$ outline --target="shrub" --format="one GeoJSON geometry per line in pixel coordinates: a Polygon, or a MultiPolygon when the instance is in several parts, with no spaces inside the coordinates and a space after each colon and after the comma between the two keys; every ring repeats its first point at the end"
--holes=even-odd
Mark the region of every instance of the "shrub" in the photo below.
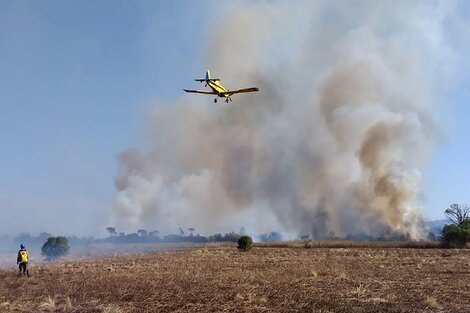
{"type": "Polygon", "coordinates": [[[311,236],[306,235],[302,235],[301,238],[302,242],[303,240],[304,248],[308,249],[313,247],[313,242],[311,238],[309,237],[311,236]]]}
{"type": "Polygon", "coordinates": [[[245,236],[241,236],[238,240],[238,249],[242,251],[248,251],[251,249],[253,242],[251,237],[247,235],[243,235],[245,236]]]}
{"type": "Polygon", "coordinates": [[[49,260],[51,260],[67,255],[69,251],[68,239],[67,238],[62,236],[57,236],[59,237],[49,237],[46,242],[45,242],[41,248],[42,255],[43,255],[49,260]]]}

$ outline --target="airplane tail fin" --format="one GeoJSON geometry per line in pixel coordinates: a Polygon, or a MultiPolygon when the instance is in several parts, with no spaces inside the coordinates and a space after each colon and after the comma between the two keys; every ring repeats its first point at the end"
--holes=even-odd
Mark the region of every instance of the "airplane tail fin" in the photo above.
{"type": "Polygon", "coordinates": [[[221,80],[217,78],[211,78],[210,71],[208,68],[206,71],[205,78],[203,79],[195,79],[195,81],[202,82],[206,82],[206,83],[210,81],[214,82],[219,81],[221,80]]]}

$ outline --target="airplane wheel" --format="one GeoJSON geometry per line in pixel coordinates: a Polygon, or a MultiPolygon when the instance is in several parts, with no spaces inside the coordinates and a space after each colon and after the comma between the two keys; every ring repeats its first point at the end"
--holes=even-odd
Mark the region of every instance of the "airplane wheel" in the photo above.
{"type": "Polygon", "coordinates": [[[217,103],[217,99],[214,99],[214,103],[217,103]]]}

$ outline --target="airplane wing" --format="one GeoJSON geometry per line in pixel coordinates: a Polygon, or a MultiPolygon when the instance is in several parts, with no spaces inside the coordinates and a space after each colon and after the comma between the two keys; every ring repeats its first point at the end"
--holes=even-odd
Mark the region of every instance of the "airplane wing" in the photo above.
{"type": "Polygon", "coordinates": [[[252,88],[245,88],[237,90],[231,90],[224,92],[219,93],[223,96],[226,95],[228,95],[229,96],[234,94],[239,93],[256,92],[259,91],[259,88],[255,87],[250,87],[252,88]]]}
{"type": "Polygon", "coordinates": [[[216,93],[212,91],[208,91],[194,90],[182,89],[186,92],[191,93],[208,94],[216,94],[216,93]]]}

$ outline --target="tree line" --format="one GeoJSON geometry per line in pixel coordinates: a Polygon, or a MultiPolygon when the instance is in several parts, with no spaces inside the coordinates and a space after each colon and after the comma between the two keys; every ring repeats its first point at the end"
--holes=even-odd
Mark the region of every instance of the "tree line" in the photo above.
{"type": "MultiPolygon", "coordinates": [[[[199,234],[195,234],[195,228],[190,228],[186,229],[179,228],[177,233],[172,233],[161,236],[158,230],[148,231],[144,229],[140,229],[133,233],[127,234],[123,232],[118,232],[115,227],[107,227],[108,237],[103,239],[98,239],[99,242],[120,243],[156,243],[160,242],[167,243],[176,243],[180,242],[197,243],[220,242],[237,242],[240,237],[247,234],[243,226],[239,232],[218,233],[207,236],[203,236],[199,234]]],[[[255,236],[259,241],[266,242],[281,241],[282,237],[280,233],[276,232],[269,232],[271,233],[266,233],[255,236]]]]}
{"type": "MultiPolygon", "coordinates": [[[[131,233],[118,232],[115,227],[110,226],[106,228],[108,236],[104,238],[84,237],[71,236],[67,237],[68,242],[74,246],[102,243],[112,243],[116,244],[135,243],[175,243],[182,242],[197,243],[220,242],[237,242],[240,237],[246,235],[246,230],[242,227],[239,232],[219,233],[207,236],[203,236],[197,233],[195,228],[191,227],[187,229],[179,228],[177,232],[163,235],[157,230],[152,230],[140,229],[135,232],[131,233]]],[[[444,225],[437,235],[430,233],[429,239],[433,241],[440,241],[444,247],[453,248],[467,247],[470,243],[470,207],[465,204],[452,204],[444,212],[447,218],[450,223],[444,225]]],[[[20,242],[28,246],[39,247],[45,243],[52,235],[46,232],[42,232],[36,236],[26,233],[21,234],[13,238],[6,236],[0,236],[0,243],[4,246],[14,247],[20,242]]],[[[280,233],[276,232],[271,232],[254,236],[255,239],[262,242],[269,242],[282,241],[283,239],[280,233]]],[[[376,241],[378,238],[351,236],[343,239],[366,241],[376,241]]],[[[391,236],[395,240],[407,240],[401,235],[391,236]]],[[[331,239],[338,239],[333,234],[331,239]]],[[[386,241],[391,238],[381,238],[386,241]]],[[[304,236],[300,239],[305,239],[304,236]]]]}
{"type": "MultiPolygon", "coordinates": [[[[177,232],[162,235],[158,230],[152,230],[140,229],[135,232],[129,233],[121,232],[117,231],[115,227],[110,226],[105,229],[107,232],[107,237],[103,238],[87,237],[67,236],[68,243],[72,246],[84,246],[92,244],[107,243],[119,244],[138,243],[177,243],[181,242],[196,243],[223,242],[237,242],[240,237],[247,234],[243,226],[239,232],[218,233],[210,235],[204,236],[197,233],[194,228],[183,229],[179,228],[177,232]]],[[[46,232],[42,232],[36,236],[28,233],[23,233],[14,237],[0,236],[0,242],[5,246],[9,248],[14,248],[19,243],[23,243],[29,247],[40,247],[50,238],[54,236],[46,232]]],[[[255,236],[256,240],[264,242],[282,241],[282,237],[280,233],[276,232],[270,232],[255,236]]]]}

